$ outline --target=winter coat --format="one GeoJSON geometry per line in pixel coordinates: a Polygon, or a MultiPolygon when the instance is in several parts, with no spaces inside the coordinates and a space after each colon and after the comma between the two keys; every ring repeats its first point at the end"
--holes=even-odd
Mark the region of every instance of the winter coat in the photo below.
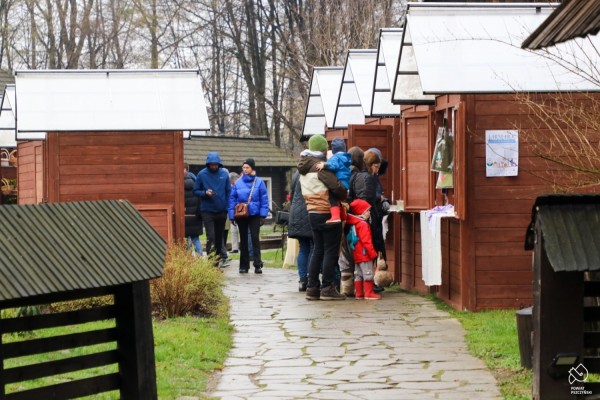
{"type": "Polygon", "coordinates": [[[248,216],[259,216],[262,218],[266,218],[269,211],[269,200],[265,184],[263,180],[255,175],[251,175],[243,174],[235,183],[232,188],[229,199],[228,208],[228,215],[230,220],[234,220],[234,214],[235,206],[239,203],[248,203],[248,216]],[[249,204],[248,201],[253,182],[256,181],[249,204]]]}
{"type": "Polygon", "coordinates": [[[349,153],[345,152],[338,152],[333,155],[326,163],[326,168],[335,173],[336,176],[344,186],[345,188],[349,188],[349,182],[351,174],[350,165],[351,167],[351,157],[349,153]]]}
{"type": "Polygon", "coordinates": [[[351,168],[351,174],[349,192],[349,197],[348,201],[350,202],[355,199],[361,199],[365,200],[374,208],[376,201],[376,184],[374,176],[365,171],[359,171],[354,164],[351,168]]]}
{"type": "Polygon", "coordinates": [[[194,185],[196,178],[194,174],[190,172],[184,177],[184,194],[185,216],[185,236],[195,237],[203,234],[203,226],[199,208],[200,204],[200,199],[193,192],[194,185]]]}
{"type": "Polygon", "coordinates": [[[350,226],[354,225],[358,239],[359,239],[354,248],[353,253],[354,262],[357,263],[374,261],[377,257],[377,253],[372,242],[371,229],[369,223],[365,220],[351,214],[347,214],[346,223],[350,226]]]}
{"type": "Polygon", "coordinates": [[[220,156],[215,152],[209,152],[207,158],[206,163],[206,167],[199,172],[194,187],[194,194],[201,198],[201,212],[211,212],[215,213],[228,211],[228,202],[231,191],[231,186],[228,172],[222,166],[220,156]],[[220,164],[218,171],[213,171],[207,166],[212,163],[220,164]],[[215,193],[211,198],[205,194],[208,189],[212,189],[215,193]]]}
{"type": "Polygon", "coordinates": [[[312,239],[312,232],[305,200],[302,194],[300,180],[300,173],[296,172],[292,180],[290,197],[291,199],[291,204],[289,212],[288,233],[288,237],[297,239],[306,238],[312,239]]]}
{"type": "Polygon", "coordinates": [[[301,175],[300,180],[302,193],[309,213],[315,213],[326,214],[330,213],[330,206],[329,195],[330,191],[336,199],[342,201],[346,199],[347,195],[347,190],[335,176],[333,172],[325,169],[318,171],[316,165],[324,160],[320,153],[306,150],[301,153],[301,159],[298,165],[298,170],[301,175]]]}

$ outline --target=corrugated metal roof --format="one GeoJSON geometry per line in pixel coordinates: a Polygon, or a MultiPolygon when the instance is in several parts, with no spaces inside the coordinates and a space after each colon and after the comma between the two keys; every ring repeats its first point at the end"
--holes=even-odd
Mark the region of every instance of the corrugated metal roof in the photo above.
{"type": "Polygon", "coordinates": [[[405,30],[410,32],[423,94],[494,93],[534,92],[542,93],[570,91],[599,91],[597,65],[600,65],[600,56],[595,49],[600,48],[600,37],[591,37],[587,40],[575,40],[544,51],[536,52],[522,49],[521,44],[526,37],[537,28],[554,9],[549,5],[534,3],[525,4],[517,3],[488,4],[472,3],[450,4],[417,3],[409,5],[405,30]]]}
{"type": "Polygon", "coordinates": [[[101,201],[39,204],[35,205],[0,205],[0,247],[2,251],[0,258],[0,301],[75,290],[106,287],[156,278],[162,275],[166,246],[165,242],[138,211],[127,201],[101,201]]]}
{"type": "Polygon", "coordinates": [[[13,106],[15,103],[15,84],[9,84],[5,86],[0,108],[0,147],[16,147],[16,123],[13,106]]]}
{"type": "Polygon", "coordinates": [[[377,63],[373,85],[373,98],[370,116],[400,116],[400,108],[392,103],[392,97],[391,90],[396,72],[403,32],[403,28],[385,28],[380,30],[379,42],[377,52],[377,63]]]}
{"type": "Polygon", "coordinates": [[[260,171],[260,167],[294,167],[298,164],[293,158],[265,138],[242,138],[206,136],[208,137],[194,137],[188,141],[184,141],[184,161],[191,165],[205,165],[207,154],[212,151],[218,152],[222,160],[222,164],[227,167],[239,167],[241,170],[241,162],[247,158],[253,158],[256,163],[256,168],[260,171]]]}
{"type": "Polygon", "coordinates": [[[544,241],[544,248],[554,271],[595,271],[600,269],[600,195],[551,195],[538,197],[532,211],[532,221],[528,229],[526,241],[526,249],[533,249],[535,236],[535,220],[539,220],[541,224],[541,231],[544,241]]]}
{"type": "Polygon", "coordinates": [[[522,48],[539,49],[561,43],[579,37],[584,37],[588,35],[596,35],[600,29],[600,1],[596,0],[563,0],[556,10],[522,43],[522,48]]]}
{"type": "Polygon", "coordinates": [[[315,67],[312,75],[303,128],[303,136],[308,136],[325,133],[325,127],[333,127],[333,122],[344,69],[343,67],[315,67]]]}
{"type": "Polygon", "coordinates": [[[351,124],[364,124],[366,116],[370,116],[373,88],[373,82],[375,75],[375,71],[377,64],[377,49],[351,49],[348,52],[342,81],[333,124],[334,129],[346,128],[351,124]]]}
{"type": "Polygon", "coordinates": [[[39,132],[102,131],[155,131],[159,130],[180,131],[211,130],[200,77],[197,70],[33,70],[31,71],[16,71],[16,96],[17,140],[31,139],[30,134],[39,132]]]}

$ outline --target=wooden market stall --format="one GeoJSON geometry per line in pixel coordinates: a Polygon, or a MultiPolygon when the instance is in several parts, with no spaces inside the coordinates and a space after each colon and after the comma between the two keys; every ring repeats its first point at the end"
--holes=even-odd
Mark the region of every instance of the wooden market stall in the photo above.
{"type": "Polygon", "coordinates": [[[201,83],[197,71],[185,70],[66,70],[62,71],[16,71],[16,137],[18,141],[18,204],[115,199],[130,200],[166,240],[184,237],[183,178],[183,137],[191,131],[208,130],[209,126],[201,83]]]}
{"type": "MultiPolygon", "coordinates": [[[[524,51],[511,43],[521,40],[551,12],[552,8],[536,4],[430,4],[410,4],[393,99],[402,107],[401,163],[397,166],[402,172],[401,198],[403,202],[401,257],[402,288],[434,293],[457,309],[522,308],[532,303],[532,282],[531,253],[523,249],[524,230],[536,197],[554,190],[541,176],[553,167],[537,156],[534,147],[541,137],[549,134],[548,128],[533,110],[536,105],[557,105],[556,98],[563,93],[598,91],[598,86],[582,79],[571,71],[566,71],[551,58],[524,51]],[[430,250],[422,245],[423,230],[421,220],[430,216],[427,212],[446,204],[453,205],[454,214],[443,216],[437,234],[441,254],[440,273],[441,284],[426,286],[424,282],[423,254],[430,250]],[[431,170],[437,136],[443,126],[453,147],[451,154],[452,187],[439,188],[440,173],[431,170]],[[459,31],[453,30],[454,25],[464,27],[459,31]]],[[[585,102],[594,96],[579,95],[570,100],[585,102]]]]}

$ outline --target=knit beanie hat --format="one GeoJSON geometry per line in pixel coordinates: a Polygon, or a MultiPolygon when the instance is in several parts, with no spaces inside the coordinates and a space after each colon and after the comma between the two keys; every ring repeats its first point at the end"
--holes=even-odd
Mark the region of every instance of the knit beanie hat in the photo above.
{"type": "Polygon", "coordinates": [[[361,215],[365,212],[371,208],[371,205],[366,201],[362,199],[356,199],[350,203],[350,209],[352,214],[357,215],[361,215]]]}
{"type": "Polygon", "coordinates": [[[242,164],[243,165],[247,164],[248,165],[253,169],[251,170],[255,170],[255,160],[251,158],[248,158],[244,160],[242,164]]]}
{"type": "Polygon", "coordinates": [[[345,140],[341,138],[334,138],[331,144],[332,153],[335,154],[339,152],[346,152],[346,147],[345,140]]]}
{"type": "Polygon", "coordinates": [[[314,151],[323,152],[327,150],[328,148],[328,143],[324,136],[316,134],[316,135],[311,136],[311,137],[308,142],[308,144],[309,150],[314,151]]]}

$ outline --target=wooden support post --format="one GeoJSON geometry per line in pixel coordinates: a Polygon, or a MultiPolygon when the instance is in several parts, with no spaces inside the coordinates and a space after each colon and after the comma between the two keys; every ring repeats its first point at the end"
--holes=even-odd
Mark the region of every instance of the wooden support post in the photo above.
{"type": "Polygon", "coordinates": [[[115,290],[115,303],[117,311],[116,322],[118,333],[117,346],[119,354],[119,370],[121,377],[121,399],[125,400],[129,399],[134,400],[138,399],[157,400],[157,393],[154,348],[151,314],[150,292],[148,280],[120,286],[115,290]]]}

